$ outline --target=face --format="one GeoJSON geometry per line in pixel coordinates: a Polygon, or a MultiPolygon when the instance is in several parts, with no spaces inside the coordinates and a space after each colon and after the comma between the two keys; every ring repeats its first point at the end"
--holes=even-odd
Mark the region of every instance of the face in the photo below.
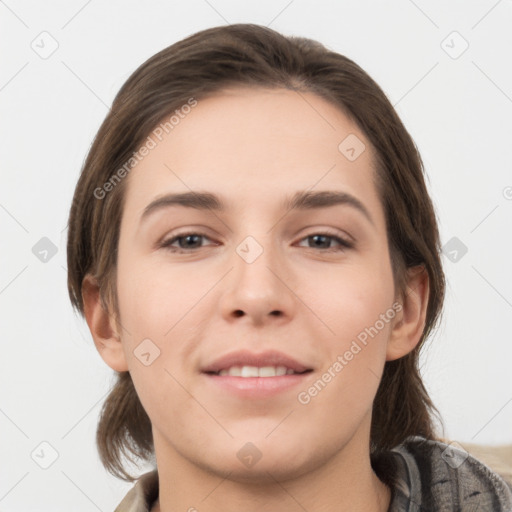
{"type": "Polygon", "coordinates": [[[201,101],[130,171],[120,232],[117,277],[123,355],[142,403],[152,422],[157,458],[164,457],[220,473],[232,472],[231,478],[255,478],[268,472],[283,478],[311,471],[344,450],[368,449],[372,403],[383,371],[389,337],[398,312],[389,255],[384,212],[374,184],[373,154],[369,142],[360,129],[337,108],[314,94],[289,90],[230,89],[201,101]],[[216,197],[219,204],[174,202],[165,196],[185,193],[197,201],[203,193],[216,197]],[[307,193],[311,198],[293,204],[294,198],[307,193]]]}

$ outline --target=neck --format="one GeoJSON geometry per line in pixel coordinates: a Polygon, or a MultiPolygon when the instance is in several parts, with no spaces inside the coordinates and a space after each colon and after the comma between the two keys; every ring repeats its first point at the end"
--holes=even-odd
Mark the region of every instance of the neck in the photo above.
{"type": "Polygon", "coordinates": [[[263,470],[257,473],[254,466],[250,477],[233,479],[233,472],[217,473],[211,468],[201,467],[184,458],[160,437],[158,432],[154,432],[154,437],[159,479],[159,500],[151,512],[175,512],[179,511],[202,512],[237,512],[241,510],[257,510],[263,512],[272,512],[276,510],[287,512],[346,510],[353,512],[388,512],[391,496],[390,489],[378,478],[371,468],[369,455],[368,444],[355,437],[327,461],[319,458],[316,467],[310,467],[297,475],[286,474],[286,470],[263,470]]]}

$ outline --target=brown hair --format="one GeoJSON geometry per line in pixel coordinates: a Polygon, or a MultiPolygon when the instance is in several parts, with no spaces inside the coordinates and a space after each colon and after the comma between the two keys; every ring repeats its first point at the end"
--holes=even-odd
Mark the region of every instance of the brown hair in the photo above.
{"type": "MultiPolygon", "coordinates": [[[[99,200],[97,191],[129,160],[156,126],[192,98],[199,101],[229,86],[251,86],[283,88],[299,92],[312,92],[334,104],[358,124],[373,146],[376,166],[376,183],[386,216],[390,256],[397,290],[405,292],[407,268],[422,265],[428,274],[430,290],[424,331],[420,341],[413,351],[398,360],[386,362],[382,378],[373,405],[370,445],[372,465],[382,479],[386,480],[386,451],[413,435],[436,439],[433,415],[439,415],[422,382],[418,364],[420,349],[440,318],[445,288],[445,282],[440,255],[440,242],[435,212],[425,184],[421,158],[413,141],[381,88],[354,62],[312,40],[299,37],[286,37],[271,29],[252,24],[234,24],[201,31],[161,51],[146,61],[130,76],[115,98],[110,112],[102,124],[90,149],[77,184],[70,212],[67,249],[69,294],[74,308],[83,315],[82,282],[87,273],[97,278],[104,308],[120,320],[116,291],[116,266],[119,232],[127,179],[120,180],[99,200]]],[[[124,469],[122,457],[149,460],[154,450],[150,421],[137,395],[129,372],[117,372],[117,380],[103,406],[97,430],[98,451],[105,468],[114,475],[128,481],[136,479],[124,469]]]]}

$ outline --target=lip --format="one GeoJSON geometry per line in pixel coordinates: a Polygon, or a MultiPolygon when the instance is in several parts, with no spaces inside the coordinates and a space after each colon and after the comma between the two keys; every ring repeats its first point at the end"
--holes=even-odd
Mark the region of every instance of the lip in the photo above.
{"type": "MultiPolygon", "coordinates": [[[[304,364],[281,352],[274,350],[270,350],[259,353],[256,353],[245,350],[240,351],[232,352],[220,357],[200,370],[204,373],[217,373],[221,370],[236,366],[254,366],[258,367],[273,366],[284,366],[293,370],[299,374],[308,370],[313,370],[313,368],[304,364]]],[[[264,379],[277,379],[282,377],[264,377],[264,379]]],[[[253,377],[247,377],[248,381],[253,377]]],[[[254,377],[254,379],[259,379],[259,377],[254,377]]]]}
{"type": "Polygon", "coordinates": [[[216,390],[226,391],[240,398],[269,398],[299,385],[312,373],[313,368],[279,351],[273,350],[256,353],[245,350],[225,354],[203,368],[200,372],[216,390]],[[283,366],[293,370],[298,373],[271,377],[239,377],[226,375],[222,376],[214,374],[222,370],[227,369],[234,366],[254,366],[258,367],[273,366],[283,366]]]}
{"type": "Polygon", "coordinates": [[[304,382],[312,372],[308,372],[300,374],[294,374],[272,377],[245,377],[221,376],[213,374],[203,373],[202,375],[206,378],[208,383],[214,387],[217,392],[220,390],[224,392],[228,392],[242,399],[248,399],[269,398],[283,392],[291,389],[304,382]]]}

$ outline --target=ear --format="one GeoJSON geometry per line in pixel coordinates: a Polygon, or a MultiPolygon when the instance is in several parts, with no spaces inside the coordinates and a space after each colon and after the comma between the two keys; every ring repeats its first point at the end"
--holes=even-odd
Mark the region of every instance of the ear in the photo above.
{"type": "Polygon", "coordinates": [[[128,367],[122,344],[113,315],[104,308],[101,301],[99,285],[96,279],[88,273],[84,278],[82,284],[82,295],[84,306],[84,314],[90,331],[94,340],[95,345],[100,355],[107,365],[118,372],[127,371],[128,367]]]}
{"type": "Polygon", "coordinates": [[[395,317],[386,352],[386,360],[389,361],[395,360],[406,355],[414,349],[420,340],[424,329],[429,295],[429,281],[428,274],[423,265],[414,267],[408,269],[408,281],[405,292],[399,299],[402,307],[395,317]]]}

